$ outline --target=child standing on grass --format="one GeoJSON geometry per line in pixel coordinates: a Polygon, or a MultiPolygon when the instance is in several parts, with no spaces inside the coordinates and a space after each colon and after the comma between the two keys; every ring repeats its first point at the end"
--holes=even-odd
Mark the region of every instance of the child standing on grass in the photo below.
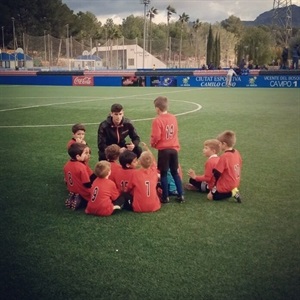
{"type": "Polygon", "coordinates": [[[130,192],[133,196],[132,205],[134,212],[154,212],[160,209],[161,207],[160,199],[159,199],[157,191],[158,177],[157,169],[154,157],[145,144],[143,142],[143,146],[147,150],[142,152],[141,156],[139,157],[140,169],[136,169],[129,183],[129,188],[130,192]]]}
{"type": "Polygon", "coordinates": [[[86,129],[84,125],[80,123],[78,123],[72,126],[72,138],[67,144],[67,149],[69,149],[72,144],[77,143],[86,144],[85,137],[85,135],[86,129]]]}
{"type": "Polygon", "coordinates": [[[158,150],[158,168],[160,172],[161,179],[162,193],[162,203],[169,203],[168,190],[168,183],[167,174],[169,169],[174,180],[178,194],[177,199],[180,203],[184,202],[184,199],[181,179],[178,173],[178,153],[180,146],[178,136],[178,126],[176,117],[172,114],[168,112],[168,98],[160,96],[154,100],[154,104],[156,112],[158,116],[154,119],[152,123],[151,140],[151,146],[158,150]]]}
{"type": "Polygon", "coordinates": [[[118,161],[120,155],[120,151],[121,147],[116,144],[114,144],[107,146],[107,148],[105,150],[105,154],[107,161],[111,163],[111,173],[109,177],[109,179],[110,179],[115,182],[115,176],[122,168],[118,161]]]}
{"type": "Polygon", "coordinates": [[[85,213],[100,216],[109,216],[113,214],[117,210],[122,208],[125,202],[125,196],[120,194],[115,184],[109,177],[111,170],[111,164],[107,161],[99,161],[96,165],[94,171],[97,177],[92,185],[91,192],[91,197],[89,201],[85,210],[85,213]]]}
{"type": "Polygon", "coordinates": [[[91,182],[93,176],[93,172],[90,169],[85,163],[89,157],[89,148],[86,146],[88,145],[77,143],[72,144],[68,150],[69,155],[71,159],[64,165],[64,179],[67,185],[67,188],[69,192],[69,196],[65,203],[66,207],[71,208],[73,211],[81,207],[85,207],[87,203],[90,198],[90,194],[91,182]]]}
{"type": "Polygon", "coordinates": [[[204,142],[204,146],[202,151],[204,156],[207,157],[204,173],[203,175],[197,175],[193,169],[189,169],[188,173],[189,179],[189,183],[185,185],[185,189],[207,193],[213,188],[215,181],[213,174],[213,170],[218,162],[219,160],[218,154],[220,151],[220,144],[219,140],[215,139],[209,139],[204,142]]]}
{"type": "Polygon", "coordinates": [[[224,151],[222,155],[221,155],[217,164],[213,170],[213,174],[215,179],[215,183],[213,188],[209,193],[207,197],[210,200],[220,200],[232,197],[236,199],[238,203],[241,203],[241,200],[238,189],[240,183],[241,175],[242,163],[242,159],[240,153],[234,147],[236,140],[236,136],[233,131],[227,130],[218,135],[217,139],[220,141],[220,145],[221,151],[224,151]]]}

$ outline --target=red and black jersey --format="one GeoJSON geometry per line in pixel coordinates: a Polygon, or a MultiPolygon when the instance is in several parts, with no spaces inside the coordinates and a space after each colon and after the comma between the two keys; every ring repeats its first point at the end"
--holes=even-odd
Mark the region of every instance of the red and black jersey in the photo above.
{"type": "Polygon", "coordinates": [[[152,123],[151,140],[150,142],[152,147],[159,150],[168,149],[173,149],[179,152],[180,146],[178,136],[178,126],[176,117],[173,114],[168,113],[164,114],[160,114],[154,119],[152,123]]]}
{"type": "Polygon", "coordinates": [[[155,165],[148,169],[140,168],[142,169],[136,169],[133,175],[129,184],[129,189],[132,190],[133,200],[133,212],[153,212],[158,210],[161,208],[161,204],[157,194],[156,188],[158,180],[158,175],[157,170],[155,165]]]}
{"type": "Polygon", "coordinates": [[[89,201],[85,210],[86,213],[101,216],[108,216],[113,213],[114,209],[113,201],[117,199],[120,194],[114,182],[109,179],[103,178],[96,178],[92,185],[91,192],[91,197],[89,201]]]}
{"type": "Polygon", "coordinates": [[[90,183],[90,172],[88,167],[82,162],[74,160],[69,160],[65,165],[63,169],[64,171],[64,177],[69,192],[80,194],[84,199],[89,200],[90,198],[90,188],[85,187],[84,184],[90,183]]]}
{"type": "Polygon", "coordinates": [[[215,168],[216,171],[220,173],[220,175],[217,181],[216,187],[218,192],[223,193],[231,192],[233,188],[239,187],[240,183],[241,175],[242,163],[242,159],[240,153],[235,149],[232,150],[229,150],[224,152],[220,157],[218,162],[215,168]]]}
{"type": "Polygon", "coordinates": [[[207,160],[205,164],[205,167],[204,174],[200,176],[197,175],[195,179],[196,181],[201,182],[205,181],[207,184],[209,189],[211,190],[213,187],[215,183],[215,179],[213,175],[213,170],[216,166],[219,160],[219,157],[216,155],[211,155],[207,160]]]}
{"type": "Polygon", "coordinates": [[[120,168],[122,169],[118,169],[114,176],[114,181],[117,187],[120,192],[130,192],[130,190],[128,188],[129,182],[131,182],[133,174],[136,170],[137,169],[126,169],[120,168]]]}

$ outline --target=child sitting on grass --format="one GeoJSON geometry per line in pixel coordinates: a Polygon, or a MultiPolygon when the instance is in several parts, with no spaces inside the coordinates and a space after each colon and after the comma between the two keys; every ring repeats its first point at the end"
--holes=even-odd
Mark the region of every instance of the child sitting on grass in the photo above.
{"type": "Polygon", "coordinates": [[[146,144],[142,143],[143,147],[147,151],[143,151],[139,159],[140,169],[136,169],[132,176],[128,186],[128,188],[133,197],[132,203],[133,211],[136,212],[153,212],[159,210],[161,207],[160,199],[159,199],[157,191],[158,177],[157,168],[154,156],[149,150],[146,144]]]}
{"type": "Polygon", "coordinates": [[[187,190],[197,191],[207,193],[213,188],[215,181],[213,174],[213,170],[218,162],[219,160],[218,154],[220,151],[220,144],[219,140],[215,139],[209,139],[204,142],[204,146],[202,151],[204,156],[207,157],[204,168],[204,175],[197,175],[193,169],[189,169],[188,173],[189,179],[189,183],[184,186],[187,190]]]}
{"type": "Polygon", "coordinates": [[[111,163],[103,160],[104,161],[100,161],[96,164],[94,172],[97,177],[92,185],[91,192],[91,197],[89,201],[85,210],[85,213],[100,216],[109,216],[113,214],[117,210],[122,208],[124,204],[125,200],[125,196],[120,193],[117,188],[115,184],[109,177],[111,170],[111,163]]]}
{"type": "Polygon", "coordinates": [[[120,155],[120,151],[121,147],[116,144],[114,144],[107,146],[107,148],[105,150],[105,154],[107,161],[111,163],[111,173],[109,177],[109,179],[110,179],[115,182],[115,176],[122,168],[118,161],[120,155]]]}
{"type": "Polygon", "coordinates": [[[64,179],[66,183],[69,194],[68,198],[65,202],[66,207],[70,208],[73,210],[86,206],[87,202],[90,198],[90,194],[91,182],[93,179],[93,173],[91,169],[85,163],[89,157],[89,149],[87,145],[78,143],[73,143],[68,150],[69,155],[71,159],[64,165],[64,179]]]}
{"type": "Polygon", "coordinates": [[[236,136],[234,132],[227,130],[218,135],[217,139],[220,141],[220,148],[223,153],[220,157],[218,162],[213,171],[215,182],[214,186],[207,196],[208,200],[220,200],[232,197],[234,197],[238,203],[241,203],[241,200],[238,189],[240,183],[241,175],[242,163],[242,159],[240,154],[234,147],[236,140],[236,136]]]}

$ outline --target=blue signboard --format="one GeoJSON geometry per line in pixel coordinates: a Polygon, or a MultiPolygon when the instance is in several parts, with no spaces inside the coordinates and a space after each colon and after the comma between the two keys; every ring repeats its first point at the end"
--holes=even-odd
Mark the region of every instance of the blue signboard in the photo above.
{"type": "MultiPolygon", "coordinates": [[[[284,88],[300,88],[300,75],[264,75],[256,76],[251,75],[247,76],[233,76],[232,81],[232,87],[261,87],[284,88]]],[[[180,87],[226,87],[226,76],[177,76],[177,86],[180,87]]]]}

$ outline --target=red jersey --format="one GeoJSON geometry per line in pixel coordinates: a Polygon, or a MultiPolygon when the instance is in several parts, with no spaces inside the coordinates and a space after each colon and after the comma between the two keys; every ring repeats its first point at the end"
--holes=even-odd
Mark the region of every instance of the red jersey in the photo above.
{"type": "Polygon", "coordinates": [[[90,188],[86,188],[83,183],[89,183],[90,181],[90,176],[88,171],[88,167],[82,162],[74,160],[69,160],[65,165],[63,169],[64,169],[64,177],[65,181],[67,184],[68,191],[71,192],[80,194],[82,197],[88,201],[90,198],[90,188]]]}
{"type": "Polygon", "coordinates": [[[122,167],[118,162],[112,161],[111,163],[110,161],[111,167],[111,173],[109,177],[109,179],[115,182],[116,182],[115,180],[115,176],[122,168],[122,167]]]}
{"type": "Polygon", "coordinates": [[[132,189],[133,199],[133,212],[153,212],[158,210],[161,208],[161,204],[157,194],[156,188],[158,180],[158,175],[155,164],[148,169],[143,169],[145,168],[138,169],[133,173],[132,180],[129,184],[129,189],[132,189]]]}
{"type": "Polygon", "coordinates": [[[205,164],[205,166],[204,175],[198,176],[196,176],[195,180],[199,182],[201,182],[205,181],[207,184],[209,189],[211,190],[213,187],[215,183],[215,179],[213,175],[213,170],[216,166],[219,160],[219,157],[215,154],[208,158],[205,164]]]}
{"type": "Polygon", "coordinates": [[[76,143],[76,141],[73,137],[67,144],[67,151],[69,149],[72,144],[76,143]]]}
{"type": "Polygon", "coordinates": [[[116,200],[120,194],[114,182],[109,179],[103,178],[96,178],[92,185],[91,192],[91,197],[89,201],[85,210],[86,213],[101,216],[108,216],[112,214],[114,210],[114,206],[112,201],[116,200]]]}
{"type": "Polygon", "coordinates": [[[120,193],[121,192],[129,192],[128,185],[131,180],[133,173],[137,170],[135,169],[124,169],[122,168],[118,170],[117,171],[114,176],[114,181],[120,193]]]}
{"type": "Polygon", "coordinates": [[[218,180],[216,186],[218,192],[223,193],[231,192],[234,188],[239,186],[240,182],[241,173],[242,165],[242,159],[239,152],[235,149],[227,151],[225,151],[220,157],[215,169],[222,174],[221,175],[218,180]]]}
{"type": "Polygon", "coordinates": [[[160,114],[153,120],[152,125],[151,138],[150,143],[152,147],[159,150],[168,149],[174,149],[179,151],[180,147],[178,136],[178,126],[176,117],[173,114],[168,113],[164,114],[160,114]]]}

